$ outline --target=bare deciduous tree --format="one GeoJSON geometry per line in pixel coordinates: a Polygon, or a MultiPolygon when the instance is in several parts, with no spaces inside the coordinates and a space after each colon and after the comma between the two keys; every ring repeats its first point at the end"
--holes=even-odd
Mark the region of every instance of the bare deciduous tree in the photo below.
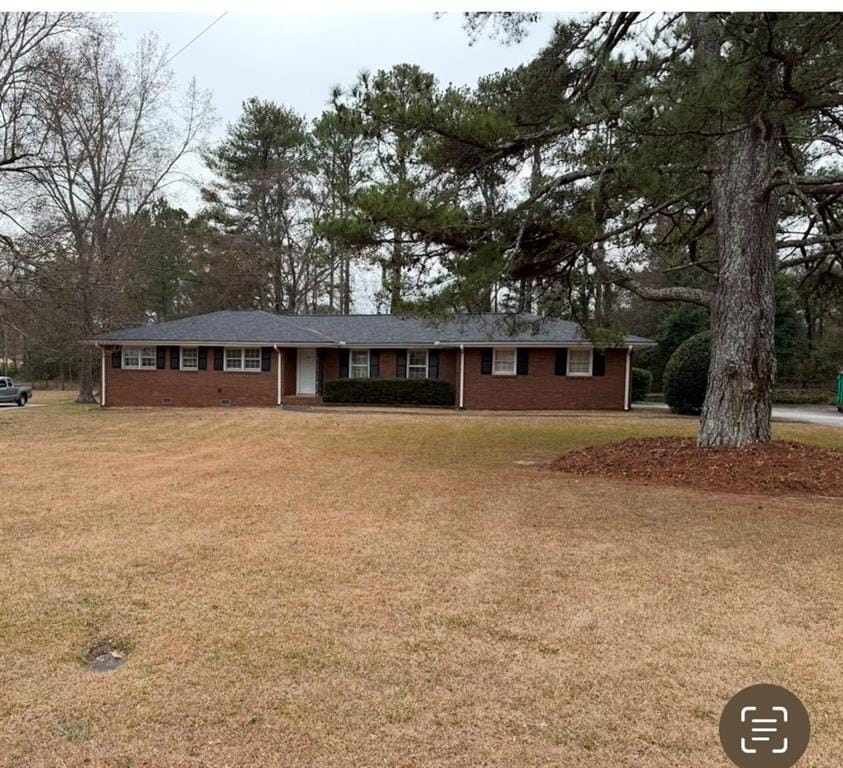
{"type": "MultiPolygon", "coordinates": [[[[73,300],[71,322],[77,339],[89,339],[115,317],[121,300],[121,260],[125,255],[127,225],[137,218],[166,186],[178,178],[180,161],[199,146],[213,116],[208,96],[191,83],[182,101],[173,105],[174,84],[165,51],[152,36],[142,39],[132,59],[118,55],[114,33],[99,26],[67,40],[41,46],[33,111],[41,138],[40,161],[24,172],[39,228],[52,232],[54,246],[35,255],[34,271],[48,267],[63,274],[73,300]]],[[[94,402],[92,372],[95,364],[92,348],[82,345],[78,402],[94,402]]]]}
{"type": "Polygon", "coordinates": [[[43,132],[37,115],[33,110],[33,95],[43,83],[38,76],[38,65],[44,45],[70,30],[81,28],[82,20],[79,15],[68,13],[19,12],[0,14],[0,172],[12,172],[23,173],[33,166],[38,165],[43,132]]]}

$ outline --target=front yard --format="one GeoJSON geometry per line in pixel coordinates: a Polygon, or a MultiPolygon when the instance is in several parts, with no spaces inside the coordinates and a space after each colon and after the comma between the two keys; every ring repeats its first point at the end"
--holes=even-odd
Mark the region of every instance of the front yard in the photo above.
{"type": "MultiPolygon", "coordinates": [[[[716,735],[720,710],[733,693],[755,681],[783,684],[802,698],[812,716],[813,740],[800,766],[835,766],[843,749],[843,522],[840,499],[716,494],[554,474],[537,464],[575,447],[635,436],[694,434],[694,423],[656,416],[482,417],[278,412],[274,410],[97,411],[55,401],[32,412],[0,413],[4,451],[0,542],[0,766],[575,766],[589,768],[727,766],[716,735]],[[84,668],[86,652],[105,641],[120,649],[129,661],[117,672],[95,675],[84,668]]],[[[776,436],[843,449],[843,432],[821,427],[777,425],[776,436]]]]}

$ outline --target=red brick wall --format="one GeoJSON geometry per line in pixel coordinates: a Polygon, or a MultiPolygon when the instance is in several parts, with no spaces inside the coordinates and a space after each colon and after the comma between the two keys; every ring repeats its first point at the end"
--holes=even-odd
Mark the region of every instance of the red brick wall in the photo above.
{"type": "Polygon", "coordinates": [[[607,349],[605,377],[564,377],[554,375],[556,350],[548,348],[529,348],[528,376],[498,376],[481,374],[482,349],[465,349],[465,383],[464,406],[468,409],[531,410],[551,409],[624,409],[626,353],[624,349],[607,349]]]}
{"type": "MultiPolygon", "coordinates": [[[[606,375],[601,377],[561,377],[554,374],[555,348],[530,348],[529,353],[529,373],[525,376],[497,376],[481,374],[481,349],[472,348],[465,351],[465,407],[469,409],[512,410],[536,409],[624,409],[626,350],[614,349],[606,352],[606,375]]],[[[167,368],[162,370],[128,370],[111,368],[110,354],[106,354],[106,398],[108,406],[161,406],[164,398],[171,398],[173,406],[219,406],[221,400],[229,400],[233,406],[272,406],[276,404],[278,355],[273,349],[271,357],[271,371],[250,373],[213,371],[213,349],[209,347],[207,371],[170,370],[169,348],[166,357],[167,368]]],[[[453,384],[458,399],[459,350],[441,349],[440,353],[440,378],[453,384]]],[[[296,394],[296,349],[283,349],[282,389],[284,395],[296,394]]],[[[339,349],[323,350],[323,381],[339,378],[339,349]]],[[[380,354],[380,372],[382,379],[395,377],[397,349],[381,349],[380,354]]]]}
{"type": "MultiPolygon", "coordinates": [[[[439,354],[439,378],[449,382],[456,388],[457,383],[456,376],[458,351],[451,349],[440,349],[439,354]]],[[[334,348],[323,350],[323,382],[339,378],[339,363],[341,350],[334,348]]],[[[379,370],[380,378],[394,378],[396,374],[398,349],[379,349],[379,370]]]]}
{"type": "Polygon", "coordinates": [[[165,398],[172,398],[172,406],[219,406],[221,400],[229,400],[232,406],[276,406],[277,388],[277,352],[271,351],[271,372],[229,372],[213,370],[214,360],[213,348],[208,349],[207,371],[186,371],[170,369],[170,353],[167,347],[165,370],[134,370],[112,368],[110,354],[106,354],[106,405],[111,407],[134,406],[162,406],[165,398]]]}
{"type": "Polygon", "coordinates": [[[333,349],[326,349],[322,351],[322,372],[323,382],[339,378],[339,360],[340,362],[339,350],[333,349]]]}

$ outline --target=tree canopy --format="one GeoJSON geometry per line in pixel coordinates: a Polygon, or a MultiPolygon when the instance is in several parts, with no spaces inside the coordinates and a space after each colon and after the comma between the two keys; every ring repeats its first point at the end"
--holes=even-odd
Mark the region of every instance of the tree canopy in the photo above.
{"type": "MultiPolygon", "coordinates": [[[[738,445],[770,438],[769,415],[774,379],[774,275],[778,269],[824,266],[836,274],[840,268],[840,153],[843,119],[843,21],[837,15],[753,13],[648,15],[620,12],[559,22],[549,45],[529,65],[483,80],[476,89],[445,92],[414,119],[430,144],[427,152],[439,199],[455,200],[455,211],[441,228],[429,225],[442,219],[435,207],[418,211],[415,223],[401,216],[401,228],[449,251],[451,275],[478,275],[492,262],[491,274],[509,281],[507,295],[529,287],[539,302],[565,284],[571,297],[586,292],[586,301],[570,300],[570,308],[603,319],[604,309],[592,284],[619,287],[648,300],[688,302],[710,308],[713,337],[711,385],[703,412],[702,445],[738,445]],[[508,192],[489,206],[490,177],[508,192]]],[[[509,29],[527,20],[507,17],[509,29]]],[[[380,210],[389,225],[390,207],[380,210]]]]}
{"type": "MultiPolygon", "coordinates": [[[[206,96],[193,84],[178,107],[165,53],[148,39],[134,57],[119,53],[108,25],[78,14],[6,14],[0,36],[0,93],[5,141],[0,169],[0,212],[4,216],[0,308],[3,332],[34,359],[67,361],[83,378],[83,400],[92,398],[91,361],[76,342],[104,328],[222,308],[257,307],[279,312],[351,312],[367,287],[369,305],[391,312],[526,311],[578,320],[599,345],[629,330],[659,338],[663,345],[649,359],[657,383],[671,351],[705,324],[712,329],[711,369],[699,443],[708,447],[768,440],[772,386],[778,381],[814,383],[831,377],[843,345],[843,210],[843,18],[834,14],[620,12],[560,18],[546,47],[522,66],[485,75],[472,87],[444,85],[412,62],[347,78],[328,95],[323,115],[303,116],[281,103],[248,97],[220,140],[206,147],[212,109],[206,96]],[[200,150],[208,175],[199,209],[189,214],[172,204],[167,192],[184,156],[200,150]],[[34,215],[19,215],[35,199],[34,215]]],[[[467,43],[486,33],[510,43],[528,34],[537,14],[468,14],[467,43]]]]}

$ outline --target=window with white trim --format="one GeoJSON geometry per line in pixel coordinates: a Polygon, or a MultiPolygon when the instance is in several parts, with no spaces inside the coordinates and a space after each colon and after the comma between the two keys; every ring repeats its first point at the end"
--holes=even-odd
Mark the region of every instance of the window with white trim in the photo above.
{"type": "Polygon", "coordinates": [[[350,350],[349,373],[350,378],[369,378],[370,366],[370,359],[369,350],[350,350]]]}
{"type": "Polygon", "coordinates": [[[593,360],[593,349],[577,349],[569,348],[567,356],[567,376],[592,376],[593,360]]]}
{"type": "Polygon", "coordinates": [[[198,370],[198,347],[180,347],[180,370],[198,370]]]}
{"type": "Polygon", "coordinates": [[[412,379],[426,379],[428,376],[428,350],[409,350],[407,354],[407,378],[412,379]]]}
{"type": "Polygon", "coordinates": [[[261,348],[225,348],[224,371],[235,371],[258,372],[261,370],[261,348]]]}
{"type": "Polygon", "coordinates": [[[517,369],[517,353],[515,348],[495,348],[493,351],[493,360],[492,373],[495,375],[516,375],[517,369]]]}
{"type": "Polygon", "coordinates": [[[156,347],[123,347],[122,352],[122,367],[128,369],[157,369],[156,347]]]}

